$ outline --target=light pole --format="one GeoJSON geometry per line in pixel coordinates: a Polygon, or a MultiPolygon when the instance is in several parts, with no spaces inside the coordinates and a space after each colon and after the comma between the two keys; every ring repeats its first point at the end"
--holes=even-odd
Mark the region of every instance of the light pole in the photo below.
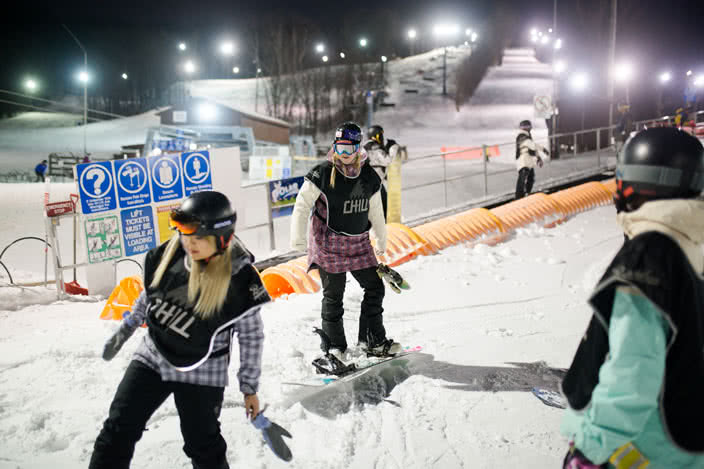
{"type": "MultiPolygon", "coordinates": [[[[456,25],[437,25],[433,27],[433,32],[436,37],[441,39],[450,37],[456,35],[459,31],[459,27],[456,25]]],[[[444,52],[443,50],[443,88],[442,95],[445,96],[447,95],[446,83],[447,59],[447,40],[442,40],[444,52]]]]}
{"type": "Polygon", "coordinates": [[[620,82],[625,84],[626,90],[626,104],[630,106],[630,81],[633,76],[633,68],[630,63],[620,63],[616,68],[613,73],[616,80],[620,82]]]}
{"type": "Polygon", "coordinates": [[[608,57],[609,61],[608,67],[609,73],[607,96],[609,104],[609,116],[608,145],[611,145],[613,134],[613,111],[614,89],[614,74],[615,52],[616,42],[617,22],[618,0],[611,0],[611,5],[612,9],[610,19],[611,23],[610,42],[608,57]]]}
{"type": "Polygon", "coordinates": [[[88,83],[87,53],[84,47],[76,37],[69,29],[64,23],[62,25],[76,42],[83,52],[84,56],[84,72],[83,70],[85,80],[82,80],[84,85],[84,117],[83,122],[84,146],[84,156],[88,155],[87,154],[87,81],[88,83]]]}
{"type": "Polygon", "coordinates": [[[659,83],[657,97],[657,112],[658,116],[662,116],[664,114],[663,97],[664,87],[671,79],[671,72],[667,71],[660,74],[659,79],[659,83]]]}
{"type": "Polygon", "coordinates": [[[387,61],[387,57],[384,55],[382,55],[380,59],[381,59],[381,75],[382,89],[384,86],[384,65],[387,61]]]}
{"type": "Polygon", "coordinates": [[[576,92],[580,94],[581,100],[581,130],[584,130],[585,122],[585,113],[584,98],[589,81],[588,76],[583,72],[578,72],[572,77],[571,82],[571,88],[576,92]]]}
{"type": "Polygon", "coordinates": [[[414,55],[415,53],[415,40],[417,36],[417,31],[412,28],[408,30],[407,34],[410,44],[410,55],[414,55]]]}

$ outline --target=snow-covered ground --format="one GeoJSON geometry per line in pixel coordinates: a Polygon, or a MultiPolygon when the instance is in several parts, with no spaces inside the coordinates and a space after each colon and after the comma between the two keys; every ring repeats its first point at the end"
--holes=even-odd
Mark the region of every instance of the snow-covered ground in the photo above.
{"type": "MultiPolygon", "coordinates": [[[[310,361],[319,353],[318,339],[310,332],[318,324],[321,294],[293,296],[268,305],[263,310],[266,338],[260,397],[269,417],[291,431],[294,460],[287,468],[440,468],[557,467],[567,447],[558,432],[562,411],[544,405],[528,391],[534,384],[555,388],[560,368],[568,366],[590,316],[585,299],[623,240],[611,206],[578,215],[552,230],[530,225],[496,246],[462,244],[398,267],[413,287],[399,295],[388,291],[385,303],[385,324],[390,336],[407,345],[423,345],[423,350],[385,379],[389,398],[381,401],[366,384],[327,396],[325,401],[306,396],[310,388],[285,383],[306,381],[311,375],[310,361]]],[[[69,469],[85,467],[116,388],[144,331],[140,330],[111,363],[99,358],[103,343],[118,324],[97,319],[105,300],[85,298],[56,302],[44,290],[1,287],[0,292],[0,468],[42,468],[69,469]]],[[[221,419],[231,467],[286,468],[263,444],[258,432],[246,421],[237,385],[228,388],[221,419]]],[[[132,468],[187,468],[191,465],[183,453],[177,413],[170,398],[153,416],[135,454],[132,468]]],[[[347,337],[351,342],[356,334],[362,290],[351,280],[345,296],[347,337]]],[[[236,384],[237,358],[233,357],[231,380],[236,384]]],[[[12,213],[19,225],[28,214],[12,213]]],[[[7,201],[7,185],[2,186],[2,201],[7,201]]]]}

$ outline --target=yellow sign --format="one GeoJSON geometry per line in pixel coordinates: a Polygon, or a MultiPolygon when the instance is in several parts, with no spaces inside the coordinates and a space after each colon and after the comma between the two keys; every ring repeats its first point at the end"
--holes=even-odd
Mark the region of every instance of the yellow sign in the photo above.
{"type": "Polygon", "coordinates": [[[173,233],[169,226],[169,218],[171,211],[179,207],[181,204],[175,204],[170,204],[162,205],[156,207],[157,213],[158,226],[159,236],[159,244],[163,243],[172,237],[173,233]]]}

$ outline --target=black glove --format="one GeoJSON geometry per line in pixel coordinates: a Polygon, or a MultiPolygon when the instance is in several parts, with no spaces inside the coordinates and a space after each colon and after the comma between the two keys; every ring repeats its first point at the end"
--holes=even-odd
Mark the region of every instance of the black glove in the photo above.
{"type": "Polygon", "coordinates": [[[104,346],[102,356],[104,360],[109,361],[114,358],[124,344],[131,336],[134,332],[136,328],[134,328],[125,320],[121,326],[107,341],[104,346]]]}
{"type": "Polygon", "coordinates": [[[286,430],[277,424],[271,421],[264,416],[263,412],[260,412],[252,422],[257,429],[261,430],[265,441],[277,457],[278,457],[288,462],[292,460],[292,454],[290,449],[283,440],[283,436],[290,438],[293,436],[286,430]]]}
{"type": "Polygon", "coordinates": [[[392,146],[397,144],[397,142],[395,140],[391,139],[387,139],[386,147],[385,149],[387,154],[392,146]]]}

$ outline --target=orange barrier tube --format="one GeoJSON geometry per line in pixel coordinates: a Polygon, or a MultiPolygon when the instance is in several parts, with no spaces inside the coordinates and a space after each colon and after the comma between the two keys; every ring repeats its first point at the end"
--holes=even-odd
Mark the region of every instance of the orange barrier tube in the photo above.
{"type": "MultiPolygon", "coordinates": [[[[531,223],[542,223],[546,227],[553,227],[575,214],[595,207],[611,203],[616,187],[614,179],[603,183],[590,182],[551,194],[537,193],[492,209],[476,208],[418,226],[412,229],[398,223],[387,224],[387,251],[378,260],[392,266],[397,266],[421,254],[430,255],[446,247],[465,241],[481,242],[492,244],[499,242],[511,231],[531,223]]],[[[293,293],[310,293],[320,291],[321,285],[319,270],[307,271],[307,257],[303,256],[279,265],[265,269],[261,274],[262,280],[272,298],[293,293]]]]}

